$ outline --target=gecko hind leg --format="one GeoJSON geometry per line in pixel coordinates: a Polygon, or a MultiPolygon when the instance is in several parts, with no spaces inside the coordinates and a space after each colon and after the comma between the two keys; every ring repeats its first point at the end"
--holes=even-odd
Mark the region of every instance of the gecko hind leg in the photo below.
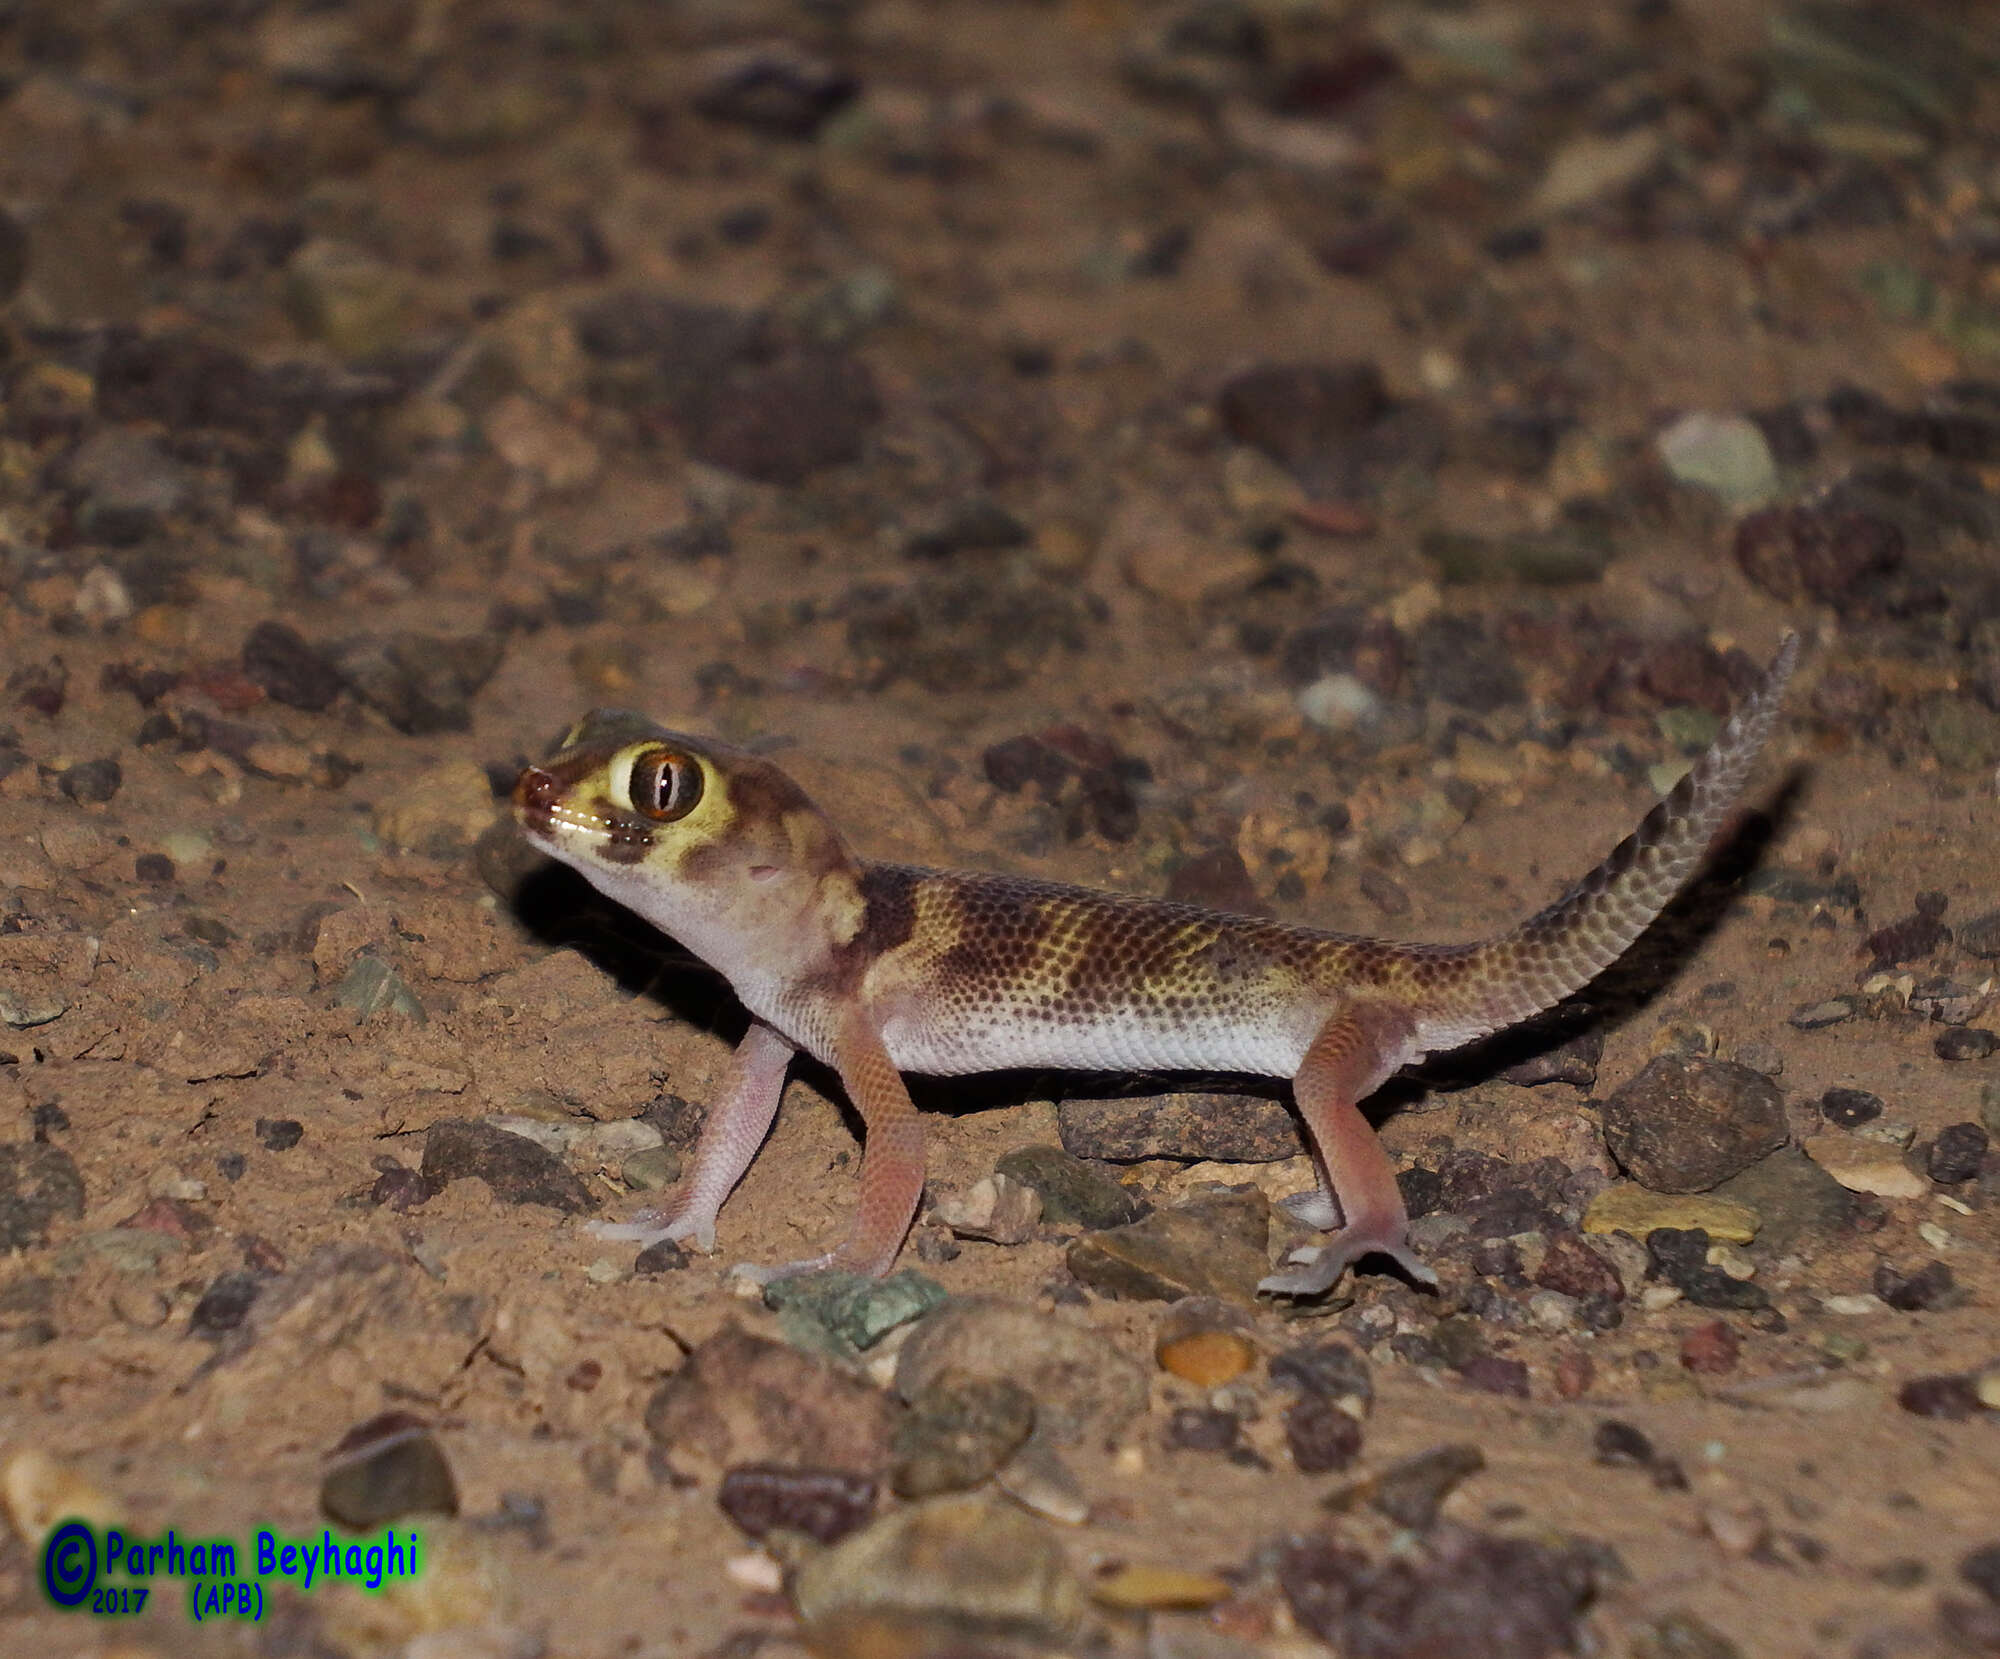
{"type": "Polygon", "coordinates": [[[760,1148],[777,1110],[794,1045],[770,1026],[754,1020],[731,1058],[720,1090],[702,1127],[691,1175],[663,1206],[642,1209],[624,1223],[592,1223],[588,1230],[597,1238],[641,1244],[642,1248],[661,1241],[690,1239],[702,1252],[714,1252],[718,1211],[760,1148]]]}
{"type": "Polygon", "coordinates": [[[821,1256],[771,1267],[738,1265],[731,1274],[759,1283],[829,1268],[880,1278],[891,1270],[921,1200],[926,1168],[924,1126],[904,1082],[870,1017],[858,1006],[843,1015],[832,1045],[832,1058],[846,1090],[863,1121],[864,1139],[859,1204],[848,1238],[836,1249],[821,1256]]]}
{"type": "Polygon", "coordinates": [[[1386,1254],[1420,1282],[1435,1285],[1438,1277],[1407,1246],[1407,1212],[1390,1163],[1358,1104],[1412,1058],[1417,1048],[1414,1020],[1396,1004],[1360,1002],[1333,1015],[1314,1038],[1294,1079],[1295,1098],[1321,1176],[1320,1187],[1282,1202],[1300,1220],[1335,1231],[1307,1261],[1262,1279],[1258,1288],[1267,1293],[1299,1297],[1319,1295],[1331,1287],[1351,1263],[1371,1253],[1386,1254]]]}

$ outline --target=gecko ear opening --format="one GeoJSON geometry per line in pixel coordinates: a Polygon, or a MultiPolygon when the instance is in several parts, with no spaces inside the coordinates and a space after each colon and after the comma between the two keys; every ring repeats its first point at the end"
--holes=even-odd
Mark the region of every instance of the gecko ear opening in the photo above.
{"type": "Polygon", "coordinates": [[[647,819],[657,822],[673,822],[686,816],[700,801],[705,787],[700,765],[692,758],[662,747],[645,750],[633,763],[628,782],[628,793],[634,809],[647,819]]]}

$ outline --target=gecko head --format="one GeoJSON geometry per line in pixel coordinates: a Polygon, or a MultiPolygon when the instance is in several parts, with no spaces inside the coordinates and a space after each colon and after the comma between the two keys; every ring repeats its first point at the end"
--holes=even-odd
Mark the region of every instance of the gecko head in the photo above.
{"type": "Polygon", "coordinates": [[[675,732],[628,711],[598,709],[576,722],[550,757],[523,770],[512,793],[515,816],[531,843],[582,873],[596,887],[671,932],[683,933],[693,916],[720,917],[740,926],[764,925],[805,904],[830,875],[852,873],[852,860],[831,824],[798,786],[769,760],[715,740],[675,732]]]}

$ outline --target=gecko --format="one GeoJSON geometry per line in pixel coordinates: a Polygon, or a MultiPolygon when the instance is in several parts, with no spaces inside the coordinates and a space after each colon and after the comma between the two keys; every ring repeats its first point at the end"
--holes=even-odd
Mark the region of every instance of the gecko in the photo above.
{"type": "Polygon", "coordinates": [[[635,713],[600,708],[583,716],[550,757],[521,771],[511,799],[526,838],[720,971],[751,1016],[700,1131],[689,1176],[666,1204],[595,1231],[626,1241],[686,1240],[713,1252],[719,1211],[769,1133],[791,1061],[800,1050],[834,1069],[864,1125],[858,1208],[844,1243],[818,1258],[741,1271],[760,1281],[830,1266],[877,1277],[891,1270],[922,1198],[926,1135],[903,1074],[953,1076],[1024,1067],[1097,1071],[1217,1071],[1289,1079],[1318,1183],[1282,1204],[1325,1240],[1292,1253],[1258,1288],[1277,1297],[1318,1297],[1365,1255],[1384,1255],[1424,1285],[1438,1280],[1411,1247],[1399,1183],[1360,1105],[1402,1067],[1514,1026],[1575,994],[1623,954],[1694,874],[1728,818],[1777,719],[1799,642],[1788,633],[1769,666],[1698,761],[1622,843],[1565,894],[1507,932],[1466,944],[1402,943],[1018,876],[933,869],[857,857],[829,818],[777,764],[730,744],[668,730],[635,713]]]}

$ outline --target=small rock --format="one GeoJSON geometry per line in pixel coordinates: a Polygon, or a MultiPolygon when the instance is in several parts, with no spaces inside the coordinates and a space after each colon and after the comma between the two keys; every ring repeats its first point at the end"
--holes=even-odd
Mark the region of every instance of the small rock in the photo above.
{"type": "Polygon", "coordinates": [[[1000,1172],[980,1178],[966,1192],[939,1200],[933,1208],[933,1215],[956,1235],[1012,1246],[1028,1241],[1042,1216],[1042,1200],[1036,1189],[1000,1172]]]}
{"type": "Polygon", "coordinates": [[[319,1497],[321,1512],[354,1532],[369,1532],[412,1514],[457,1515],[460,1501],[449,1463],[422,1420],[406,1412],[390,1410],[349,1430],[330,1456],[319,1497]]]}
{"type": "Polygon", "coordinates": [[[219,1275],[202,1294],[190,1316],[189,1334],[209,1340],[217,1340],[240,1326],[270,1278],[269,1274],[248,1270],[236,1270],[219,1275]]]}
{"type": "Polygon", "coordinates": [[[1836,997],[1801,1006],[1789,1017],[1788,1023],[1798,1030],[1814,1030],[1845,1022],[1853,1017],[1856,1011],[1856,1005],[1852,998],[1836,997]]]}
{"type": "Polygon", "coordinates": [[[1341,1653],[1376,1659],[1423,1659],[1432,1655],[1478,1654],[1481,1659],[1536,1659],[1577,1650],[1583,1638],[1582,1615],[1596,1588],[1588,1545],[1558,1550],[1530,1540],[1447,1527],[1374,1565],[1357,1550],[1326,1537],[1302,1539],[1285,1547],[1277,1562],[1277,1580],[1299,1625],[1341,1653]]]}
{"type": "Polygon", "coordinates": [[[504,640],[490,633],[452,638],[406,633],[390,637],[364,636],[329,647],[326,654],[343,680],[397,729],[410,736],[471,729],[471,700],[492,676],[504,651],[504,640]]]}
{"type": "Polygon", "coordinates": [[[1941,1131],[1929,1150],[1926,1161],[1927,1173],[1932,1181],[1941,1185],[1955,1185],[1971,1180],[1980,1173],[1990,1144],[1988,1131],[1978,1122],[1964,1121],[1947,1126],[1941,1131]]]}
{"type": "Polygon", "coordinates": [[[1023,1388],[1005,1378],[972,1376],[947,1370],[936,1375],[908,1401],[908,1411],[898,1423],[892,1443],[889,1482],[899,1498],[914,1500],[973,1488],[991,1477],[1026,1441],[1035,1423],[1035,1401],[1023,1388]]]}
{"type": "Polygon", "coordinates": [[[1944,1262],[1932,1261],[1906,1276],[1885,1260],[1877,1263],[1873,1276],[1873,1291],[1891,1308],[1904,1312],[1926,1311],[1956,1302],[1954,1274],[1944,1262]]]}
{"type": "Polygon", "coordinates": [[[1283,1419],[1286,1442],[1295,1467],[1303,1474],[1314,1475],[1340,1472],[1352,1465],[1361,1453],[1363,1438],[1361,1423],[1325,1396],[1308,1393],[1287,1406],[1283,1419]]]}
{"type": "Polygon", "coordinates": [[[1125,1611],[1169,1609],[1196,1610],[1227,1600],[1235,1592],[1230,1580],[1220,1575],[1161,1565],[1125,1564],[1092,1583],[1091,1598],[1102,1606],[1125,1611]]]}
{"type": "Polygon", "coordinates": [[[1262,1193],[1252,1190],[1194,1199],[1122,1227],[1086,1234],[1070,1247],[1066,1261],[1075,1279],[1107,1294],[1133,1299],[1173,1300],[1190,1295],[1213,1296],[1245,1304],[1254,1303],[1257,1283],[1267,1272],[1269,1205],[1262,1193]]]}
{"type": "Polygon", "coordinates": [[[811,139],[825,122],[860,92],[858,78],[786,40],[771,40],[746,47],[721,49],[704,62],[693,108],[710,120],[741,126],[782,139],[801,141],[811,139]]]}
{"type": "Polygon", "coordinates": [[[1366,1418],[1373,1401],[1372,1378],[1368,1360],[1345,1342],[1331,1341],[1292,1348],[1271,1358],[1269,1371],[1272,1383],[1327,1398],[1357,1420],[1366,1418]]]}
{"type": "Polygon", "coordinates": [[[1110,1440],[1145,1406],[1149,1388],[1147,1371],[1096,1330],[1066,1323],[1029,1307],[983,1296],[952,1299],[920,1321],[898,1352],[894,1391],[905,1400],[915,1397],[945,1372],[1010,1379],[1037,1402],[1036,1439],[1071,1445],[1087,1433],[1110,1440]]]}
{"type": "Polygon", "coordinates": [[[1984,1409],[1974,1379],[1968,1375],[1939,1374],[1912,1378],[1900,1387],[1897,1398],[1899,1406],[1912,1415],[1956,1421],[1968,1419],[1984,1409]]]}
{"type": "Polygon", "coordinates": [[[1294,469],[1316,460],[1329,448],[1354,439],[1389,410],[1389,397],[1380,369],[1371,362],[1357,360],[1326,364],[1305,363],[1260,365],[1237,374],[1220,389],[1216,408],[1224,429],[1235,439],[1294,469]]]}
{"type": "Polygon", "coordinates": [[[1368,1500],[1371,1506],[1402,1527],[1421,1533],[1433,1525],[1444,1501],[1463,1482],[1486,1467],[1484,1455],[1475,1444],[1447,1444],[1397,1461],[1376,1477],[1368,1500]]]}
{"type": "Polygon", "coordinates": [[[1215,1389],[1248,1371],[1258,1355],[1254,1327],[1240,1307],[1213,1298],[1191,1297],[1172,1304],[1161,1319],[1154,1350],[1157,1363],[1165,1370],[1203,1389],[1215,1389]]]}
{"type": "Polygon", "coordinates": [[[1829,1088],[1821,1098],[1821,1113],[1826,1122],[1837,1128],[1854,1130],[1881,1117],[1885,1102],[1869,1091],[1847,1088],[1829,1088]]]}
{"type": "Polygon", "coordinates": [[[1863,945],[1871,955],[1870,972],[1876,972],[1925,958],[1952,940],[1951,930],[1941,920],[1942,902],[1931,909],[1920,907],[1913,913],[1888,924],[1869,935],[1863,945]]]}
{"type": "Polygon", "coordinates": [[[1077,1157],[1129,1163],[1154,1158],[1172,1158],[1192,1162],[1273,1162],[1301,1155],[1303,1148],[1293,1116],[1282,1101],[1261,1096],[1202,1093],[1176,1093],[1148,1097],[1061,1101],[1058,1110],[1058,1129],[1065,1148],[1077,1157]]]}
{"type": "Polygon", "coordinates": [[[1660,1228],[1647,1235],[1645,1243],[1656,1274],[1697,1307],[1756,1310],[1769,1306],[1769,1295],[1758,1285],[1737,1279],[1708,1261],[1709,1237],[1704,1231],[1660,1228]]]}
{"type": "Polygon", "coordinates": [[[1535,1086],[1552,1082],[1560,1082],[1588,1090],[1595,1086],[1605,1040],[1603,1028],[1595,1026],[1558,1045],[1504,1070],[1499,1074],[1505,1081],[1521,1086],[1535,1086]]]}
{"type": "Polygon", "coordinates": [[[1934,1051],[1941,1060],[1955,1062],[1984,1059],[2000,1048],[2000,1035],[1986,1028],[1968,1026],[1944,1030],[1933,1042],[1934,1051]]]}
{"type": "Polygon", "coordinates": [[[1657,169],[1665,156],[1665,136],[1658,126],[1638,126],[1610,136],[1589,132],[1567,139],[1553,154],[1528,206],[1535,219],[1549,219],[1618,195],[1657,169]]]}
{"type": "Polygon", "coordinates": [[[1100,1167],[1058,1146],[1037,1145],[1014,1149],[996,1160],[996,1171],[1033,1190],[1040,1198],[1042,1219],[1052,1223],[1072,1223],[1094,1229],[1122,1226],[1139,1219],[1148,1211],[1145,1201],[1100,1167]]]}
{"type": "Polygon", "coordinates": [[[1532,1283],[1581,1301],[1602,1298],[1615,1302],[1624,1299],[1624,1289],[1616,1269],[1577,1235],[1564,1232],[1551,1237],[1545,1256],[1530,1277],[1532,1283]]]}
{"type": "Polygon", "coordinates": [[[1653,1467],[1655,1460],[1655,1450],[1649,1438],[1636,1426],[1619,1419],[1603,1419],[1593,1432],[1593,1445],[1596,1462],[1607,1467],[1653,1467]]]}
{"type": "Polygon", "coordinates": [[[1473,1387],[1487,1393],[1523,1399],[1531,1397],[1530,1375],[1525,1362],[1489,1353],[1474,1354],[1454,1367],[1460,1377],[1473,1387]]]}
{"type": "Polygon", "coordinates": [[[85,1208],[85,1187],[80,1171],[68,1152],[44,1141],[0,1143],[0,1249],[11,1251],[30,1249],[47,1243],[49,1227],[57,1218],[80,1219],[85,1208]]]}
{"type": "MultiPolygon", "coordinates": [[[[1718,1186],[1706,1198],[1747,1207],[1759,1219],[1758,1238],[1767,1250],[1781,1254],[1794,1248],[1802,1238],[1835,1232],[1851,1224],[1859,1206],[1851,1193],[1796,1146],[1781,1149],[1718,1186]]],[[[1662,1221],[1660,1225],[1704,1227],[1712,1238],[1738,1244],[1748,1242],[1705,1221],[1662,1221]]]]}
{"type": "Polygon", "coordinates": [[[1240,1450],[1242,1420],[1233,1412],[1215,1408],[1179,1407],[1172,1412],[1162,1438],[1163,1445],[1169,1450],[1181,1450],[1207,1453],[1232,1454],[1240,1450]]]}
{"type": "Polygon", "coordinates": [[[1707,1190],[1785,1144],[1789,1137],[1782,1094],[1769,1079],[1734,1062],[1660,1055],[1604,1102],[1602,1113],[1606,1143],[1622,1167],[1655,1192],[1685,1193],[1707,1190]]]}
{"type": "Polygon", "coordinates": [[[875,1511],[876,1483],[868,1475],[847,1470],[750,1463],[727,1470],[718,1491],[718,1502],[726,1516],[750,1537],[761,1539],[775,1529],[800,1533],[823,1545],[835,1544],[867,1522],[875,1511]]]}
{"type": "Polygon", "coordinates": [[[1877,604],[1884,579],[1901,568],[1905,547],[1903,533],[1891,522],[1869,514],[1822,505],[1771,508],[1750,514],[1739,523],[1734,540],[1734,557],[1752,583],[1774,597],[1790,603],[1803,596],[1831,605],[1843,616],[1867,615],[1877,604]]]}
{"type": "Polygon", "coordinates": [[[1965,923],[1958,929],[1957,941],[1961,948],[1973,955],[1986,959],[2000,958],[2000,910],[1995,910],[1965,923]]]}
{"type": "Polygon", "coordinates": [[[1744,1245],[1756,1237],[1760,1223],[1759,1213],[1747,1204],[1711,1194],[1660,1195],[1632,1184],[1623,1183],[1606,1188],[1592,1201],[1581,1222],[1582,1230],[1591,1234],[1623,1233],[1640,1240],[1659,1228],[1701,1229],[1713,1237],[1744,1245]]]}
{"type": "Polygon", "coordinates": [[[1770,498],[1777,491],[1777,468],[1764,434],[1754,422],[1742,416],[1695,412],[1682,417],[1660,434],[1656,444],[1663,464],[1676,481],[1708,491],[1730,506],[1754,506],[1770,498]]]}
{"type": "Polygon", "coordinates": [[[488,827],[496,814],[491,786],[482,768],[468,760],[440,764],[417,772],[377,806],[373,821],[375,832],[387,847],[426,851],[438,856],[451,856],[474,842],[488,827]]]}
{"type": "Polygon", "coordinates": [[[427,1131],[421,1173],[434,1192],[456,1180],[474,1177],[484,1181],[500,1203],[544,1206],[565,1214],[587,1213],[598,1208],[597,1200],[561,1159],[533,1141],[476,1120],[446,1118],[434,1122],[427,1131]]]}
{"type": "Polygon", "coordinates": [[[696,459],[764,483],[795,487],[815,471],[859,459],[867,436],[884,412],[871,373],[859,360],[841,352],[813,351],[781,356],[771,360],[730,363],[710,384],[691,391],[682,413],[689,449],[696,459]]]}
{"type": "Polygon", "coordinates": [[[1736,1051],[1735,1058],[1737,1062],[1762,1075],[1775,1079],[1783,1074],[1785,1067],[1784,1053],[1772,1043],[1750,1042],[1741,1045],[1736,1051]]]}
{"type": "Polygon", "coordinates": [[[844,1469],[874,1475],[886,1468],[897,1408],[882,1392],[825,1361],[782,1343],[751,1335],[732,1324],[697,1346],[679,1369],[663,1381],[644,1408],[647,1432],[670,1452],[698,1455],[723,1468],[748,1462],[823,1469],[829,1454],[837,1451],[844,1469]]]}
{"type": "Polygon", "coordinates": [[[77,763],[61,771],[57,776],[58,785],[64,795],[79,804],[102,804],[112,799],[123,785],[122,768],[115,758],[106,757],[77,763]]]}
{"type": "Polygon", "coordinates": [[[524,394],[514,393],[500,400],[485,416],[485,433],[495,452],[511,466],[537,476],[551,490],[560,493],[581,489],[596,477],[603,465],[601,450],[589,437],[524,394]]]}
{"type": "Polygon", "coordinates": [[[335,701],[344,683],[336,667],[286,623],[268,620],[257,625],[245,639],[240,655],[244,675],[276,703],[311,712],[323,711],[335,701]]]}
{"type": "Polygon", "coordinates": [[[1976,1589],[1991,1603],[2000,1607],[2000,1541],[1973,1550],[1959,1562],[1958,1573],[1961,1578],[1976,1589]]]}
{"type": "Polygon", "coordinates": [[[416,993],[396,971],[380,958],[364,951],[356,956],[333,990],[336,1005],[354,1010],[357,1024],[364,1023],[378,1013],[386,1011],[408,1018],[420,1025],[428,1023],[428,1015],[416,993]]]}
{"type": "Polygon", "coordinates": [[[894,1329],[918,1319],[947,1300],[943,1287],[915,1269],[904,1269],[883,1279],[830,1269],[774,1280],[764,1288],[764,1302],[779,1313],[781,1326],[792,1341],[845,1358],[869,1348],[894,1329]]]}
{"type": "Polygon", "coordinates": [[[70,1003],[51,988],[30,981],[0,986],[0,1022],[17,1030],[31,1029],[54,1022],[68,1010],[70,1003]]]}
{"type": "Polygon", "coordinates": [[[1683,1337],[1680,1347],[1680,1362],[1683,1368],[1698,1375],[1721,1375],[1733,1370],[1736,1366],[1741,1346],[1741,1338],[1728,1324],[1718,1320],[1698,1326],[1683,1337]]]}
{"type": "Polygon", "coordinates": [[[1066,1645],[1082,1613],[1084,1597],[1061,1548],[1040,1523],[1010,1502],[972,1493],[935,1498],[899,1508],[799,1565],[791,1595],[808,1643],[817,1651],[852,1652],[837,1634],[859,1628],[919,1628],[966,1638],[1003,1635],[1040,1646],[1066,1645]]]}
{"type": "Polygon", "coordinates": [[[1848,1191],[1902,1199],[1922,1197],[1929,1191],[1929,1184],[1899,1158],[1888,1154],[1881,1144],[1832,1134],[1812,1137],[1804,1143],[1805,1154],[1848,1191]]]}

